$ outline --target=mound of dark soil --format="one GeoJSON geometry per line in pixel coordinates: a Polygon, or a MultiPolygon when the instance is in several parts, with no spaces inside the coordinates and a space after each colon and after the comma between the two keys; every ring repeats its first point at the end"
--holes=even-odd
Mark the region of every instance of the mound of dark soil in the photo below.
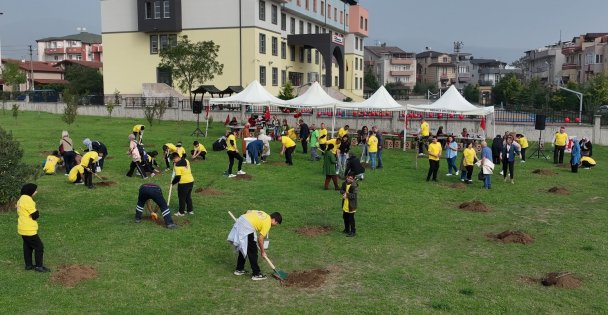
{"type": "Polygon", "coordinates": [[[94,267],[78,265],[63,265],[58,267],[56,271],[52,273],[51,277],[51,281],[59,284],[65,287],[73,287],[80,282],[85,280],[94,279],[97,277],[97,272],[94,267]]]}
{"type": "Polygon", "coordinates": [[[509,244],[511,243],[526,244],[532,243],[535,239],[533,237],[521,231],[513,231],[507,230],[496,235],[492,234],[488,234],[488,237],[501,242],[509,244]]]}
{"type": "Polygon", "coordinates": [[[581,286],[583,282],[579,279],[569,273],[562,273],[552,272],[554,273],[549,273],[543,278],[539,281],[545,286],[553,286],[561,288],[577,288],[581,286]]]}
{"type": "Polygon", "coordinates": [[[469,202],[465,202],[459,205],[458,208],[465,211],[476,212],[489,212],[490,210],[486,205],[479,201],[471,201],[469,202]]]}
{"type": "Polygon", "coordinates": [[[306,236],[318,236],[326,234],[332,231],[333,229],[332,227],[328,226],[304,226],[306,227],[302,227],[295,230],[298,234],[306,236]]]}
{"type": "Polygon", "coordinates": [[[287,287],[306,288],[317,288],[321,286],[325,283],[327,277],[330,273],[330,271],[325,269],[313,269],[315,270],[301,271],[297,271],[289,274],[286,280],[281,281],[282,285],[287,287]]]}
{"type": "Polygon", "coordinates": [[[248,181],[252,180],[253,177],[252,176],[248,174],[243,174],[245,175],[238,175],[235,177],[233,177],[234,179],[239,180],[248,181]]]}
{"type": "Polygon", "coordinates": [[[446,185],[450,188],[463,190],[467,188],[467,185],[461,182],[457,183],[452,183],[448,185],[446,185]]]}
{"type": "Polygon", "coordinates": [[[532,173],[544,176],[552,176],[557,175],[554,171],[547,169],[536,169],[532,171],[532,173]]]}
{"type": "Polygon", "coordinates": [[[116,182],[110,181],[104,181],[96,183],[96,186],[103,187],[110,187],[116,185],[116,182]]]}
{"type": "Polygon", "coordinates": [[[203,195],[210,196],[216,196],[225,194],[223,192],[210,187],[206,187],[204,188],[199,188],[195,190],[195,192],[203,195]]]}
{"type": "Polygon", "coordinates": [[[548,192],[563,195],[570,195],[570,191],[567,189],[563,187],[557,187],[557,186],[549,189],[548,192]]]}

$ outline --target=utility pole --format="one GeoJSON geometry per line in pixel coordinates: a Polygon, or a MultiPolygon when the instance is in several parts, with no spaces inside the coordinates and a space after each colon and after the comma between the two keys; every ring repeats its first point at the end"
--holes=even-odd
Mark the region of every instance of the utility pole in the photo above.
{"type": "Polygon", "coordinates": [[[33,52],[32,45],[29,45],[30,63],[30,74],[31,84],[30,86],[32,91],[36,90],[35,89],[34,80],[33,73],[34,75],[33,66],[33,52]]]}

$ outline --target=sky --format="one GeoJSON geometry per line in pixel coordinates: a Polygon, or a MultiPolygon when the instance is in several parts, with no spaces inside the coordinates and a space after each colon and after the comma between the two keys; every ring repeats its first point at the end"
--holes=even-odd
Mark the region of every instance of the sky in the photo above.
{"type": "MultiPolygon", "coordinates": [[[[399,47],[408,52],[423,52],[426,46],[436,51],[451,52],[455,41],[464,42],[463,52],[471,53],[477,58],[493,58],[510,63],[522,56],[524,51],[542,47],[560,41],[569,41],[575,36],[590,32],[608,32],[608,0],[459,0],[361,0],[360,4],[370,11],[370,33],[365,45],[375,45],[380,42],[399,47]]],[[[77,28],[85,27],[88,32],[100,33],[100,0],[0,0],[0,32],[2,55],[17,58],[29,58],[28,45],[36,45],[35,40],[50,36],[62,36],[77,33],[77,28]]]]}

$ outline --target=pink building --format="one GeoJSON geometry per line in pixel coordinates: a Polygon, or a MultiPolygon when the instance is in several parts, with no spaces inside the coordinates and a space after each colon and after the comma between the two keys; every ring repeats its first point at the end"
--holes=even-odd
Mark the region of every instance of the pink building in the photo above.
{"type": "Polygon", "coordinates": [[[38,48],[38,61],[51,62],[60,62],[64,60],[78,60],[103,62],[103,49],[101,35],[84,32],[80,33],[61,37],[50,37],[37,40],[38,48]]]}

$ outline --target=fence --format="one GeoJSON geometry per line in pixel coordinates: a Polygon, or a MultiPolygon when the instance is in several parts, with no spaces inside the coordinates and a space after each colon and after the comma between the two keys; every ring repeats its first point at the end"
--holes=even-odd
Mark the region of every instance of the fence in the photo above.
{"type": "Polygon", "coordinates": [[[590,112],[584,112],[583,111],[579,122],[579,111],[564,111],[546,110],[531,109],[527,110],[520,110],[516,111],[502,110],[495,110],[496,122],[534,123],[537,114],[546,115],[546,123],[574,123],[593,124],[594,113],[590,112]]]}

